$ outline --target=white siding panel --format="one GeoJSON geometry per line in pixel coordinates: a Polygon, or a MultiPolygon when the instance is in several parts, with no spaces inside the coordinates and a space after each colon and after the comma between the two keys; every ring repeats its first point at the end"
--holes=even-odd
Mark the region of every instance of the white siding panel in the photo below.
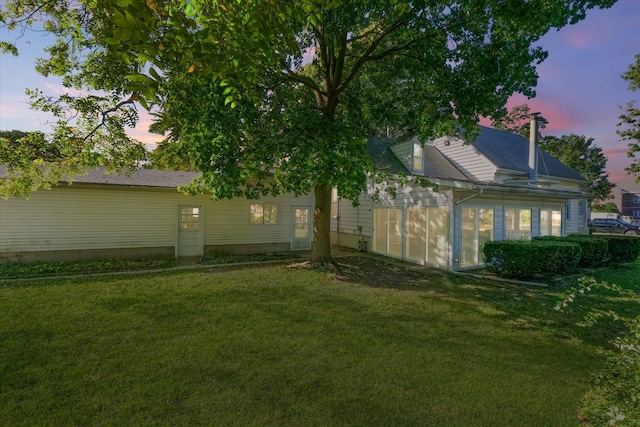
{"type": "Polygon", "coordinates": [[[276,197],[264,197],[259,200],[250,200],[240,199],[213,201],[209,200],[206,205],[205,212],[206,217],[205,236],[205,245],[247,244],[289,242],[291,236],[292,206],[310,207],[313,211],[314,201],[312,195],[296,197],[289,195],[285,195],[276,197]],[[254,203],[276,204],[278,207],[276,224],[250,224],[250,206],[254,203]]]}
{"type": "Polygon", "coordinates": [[[449,139],[449,145],[445,145],[444,140],[438,142],[434,144],[444,155],[448,157],[451,162],[475,180],[479,181],[488,182],[493,181],[497,171],[495,165],[491,162],[470,144],[465,144],[460,140],[449,139]]]}
{"type": "Polygon", "coordinates": [[[450,192],[444,188],[440,188],[440,192],[436,192],[430,188],[423,188],[419,186],[409,185],[403,186],[395,183],[390,186],[396,193],[395,197],[388,191],[381,187],[380,199],[377,205],[382,206],[394,207],[411,206],[446,206],[449,204],[450,192]]]}
{"type": "Polygon", "coordinates": [[[174,245],[177,201],[186,197],[176,193],[150,191],[146,192],[121,190],[108,190],[56,188],[49,191],[39,191],[33,194],[29,200],[0,200],[0,251],[34,251],[169,246],[174,245]]]}
{"type": "Polygon", "coordinates": [[[290,242],[292,205],[313,207],[313,195],[296,198],[292,196],[269,197],[253,203],[274,203],[278,205],[277,225],[249,225],[250,201],[244,199],[212,201],[209,195],[187,196],[175,191],[165,191],[64,187],[33,193],[29,200],[0,200],[0,252],[159,247],[174,246],[177,232],[177,210],[179,205],[202,205],[204,209],[205,233],[205,245],[290,242]]]}
{"type": "Polygon", "coordinates": [[[354,207],[352,202],[344,199],[339,199],[339,218],[332,220],[333,224],[332,229],[344,233],[356,234],[366,236],[372,236],[372,199],[368,194],[362,193],[359,197],[359,205],[354,207]]]}

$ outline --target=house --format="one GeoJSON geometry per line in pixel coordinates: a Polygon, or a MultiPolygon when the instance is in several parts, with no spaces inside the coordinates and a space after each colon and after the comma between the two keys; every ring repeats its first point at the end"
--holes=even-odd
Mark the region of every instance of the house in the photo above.
{"type": "MultiPolygon", "coordinates": [[[[486,240],[527,239],[536,236],[587,233],[587,202],[590,196],[580,191],[585,178],[538,148],[534,117],[530,141],[515,134],[484,127],[474,143],[467,144],[459,138],[443,137],[422,143],[415,138],[369,138],[368,149],[375,167],[394,176],[409,176],[406,186],[392,180],[391,191],[372,179],[354,207],[351,201],[341,200],[334,188],[331,209],[331,239],[333,245],[363,249],[391,257],[454,271],[479,267],[483,262],[481,247],[486,240]],[[438,185],[438,189],[417,185],[415,177],[426,178],[438,185]]],[[[62,183],[50,190],[34,192],[29,200],[0,200],[0,262],[104,258],[187,257],[219,252],[234,253],[252,253],[310,249],[314,195],[266,197],[255,201],[240,199],[213,201],[209,195],[187,196],[177,191],[177,187],[197,177],[197,173],[139,170],[130,175],[109,175],[97,169],[75,179],[72,185],[62,183]]]]}
{"type": "Polygon", "coordinates": [[[622,218],[633,221],[635,223],[640,223],[640,182],[636,182],[635,179],[630,179],[617,184],[612,191],[612,198],[605,201],[606,202],[614,202],[621,213],[622,218]]]}
{"type": "Polygon", "coordinates": [[[537,126],[534,118],[532,122],[532,135],[529,141],[519,135],[484,127],[475,142],[467,144],[459,138],[443,137],[422,144],[415,138],[398,139],[369,138],[368,149],[376,168],[395,174],[427,178],[438,185],[438,191],[416,185],[395,186],[396,198],[383,191],[376,199],[380,185],[370,180],[367,191],[361,195],[358,206],[354,207],[350,201],[340,200],[335,190],[332,196],[332,243],[341,246],[363,248],[387,256],[454,271],[475,268],[483,264],[481,249],[483,242],[490,240],[521,239],[549,235],[563,236],[574,233],[587,233],[587,203],[589,196],[580,190],[585,178],[537,147],[537,126]]]}
{"type": "MultiPolygon", "coordinates": [[[[0,200],[0,262],[19,262],[112,258],[163,258],[200,256],[212,253],[254,253],[309,249],[311,245],[311,224],[314,201],[312,195],[300,197],[285,195],[252,200],[238,199],[213,201],[210,195],[188,196],[178,192],[177,187],[197,177],[198,173],[140,169],[129,175],[106,174],[103,169],[96,169],[75,178],[73,184],[62,183],[49,190],[35,191],[28,200],[16,199],[0,200]]],[[[6,170],[0,170],[0,177],[6,176],[6,170]]]]}

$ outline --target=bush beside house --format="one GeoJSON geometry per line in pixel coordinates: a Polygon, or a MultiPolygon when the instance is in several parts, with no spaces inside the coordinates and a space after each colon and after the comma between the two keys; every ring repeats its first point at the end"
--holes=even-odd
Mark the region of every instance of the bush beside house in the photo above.
{"type": "Polygon", "coordinates": [[[593,236],[585,235],[571,235],[567,237],[542,237],[531,240],[505,241],[491,241],[485,242],[482,249],[487,271],[496,274],[501,277],[522,279],[559,274],[567,274],[575,271],[577,267],[586,268],[594,268],[606,265],[615,265],[635,261],[640,255],[640,237],[632,236],[604,235],[593,236]]]}

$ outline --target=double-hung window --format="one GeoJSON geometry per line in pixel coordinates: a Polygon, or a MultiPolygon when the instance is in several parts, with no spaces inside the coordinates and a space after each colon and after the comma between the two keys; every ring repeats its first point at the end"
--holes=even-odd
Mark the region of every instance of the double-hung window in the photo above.
{"type": "Polygon", "coordinates": [[[277,224],[277,204],[251,204],[250,213],[250,224],[277,224]]]}

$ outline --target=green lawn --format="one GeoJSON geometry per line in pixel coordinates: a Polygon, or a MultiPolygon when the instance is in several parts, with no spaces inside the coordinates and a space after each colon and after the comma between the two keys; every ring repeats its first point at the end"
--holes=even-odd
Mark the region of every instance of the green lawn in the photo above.
{"type": "MultiPolygon", "coordinates": [[[[295,425],[564,426],[577,424],[576,409],[589,384],[590,373],[602,366],[603,358],[597,348],[611,338],[616,325],[605,324],[591,330],[574,326],[589,303],[626,304],[602,295],[577,303],[568,313],[553,310],[563,290],[516,287],[441,273],[415,276],[401,286],[370,286],[319,272],[270,266],[235,270],[185,272],[97,278],[20,281],[0,285],[0,425],[295,425]]],[[[638,277],[640,263],[615,269],[616,277],[638,277]]],[[[346,279],[357,277],[361,266],[355,264],[345,269],[346,279]]]]}

